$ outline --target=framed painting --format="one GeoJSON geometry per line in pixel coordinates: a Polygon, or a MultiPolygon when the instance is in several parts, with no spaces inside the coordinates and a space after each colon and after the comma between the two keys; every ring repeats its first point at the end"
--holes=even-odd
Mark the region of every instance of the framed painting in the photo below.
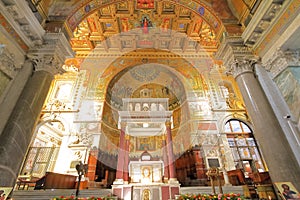
{"type": "Polygon", "coordinates": [[[300,194],[291,182],[278,182],[274,183],[277,189],[280,196],[283,200],[300,200],[300,194]]]}

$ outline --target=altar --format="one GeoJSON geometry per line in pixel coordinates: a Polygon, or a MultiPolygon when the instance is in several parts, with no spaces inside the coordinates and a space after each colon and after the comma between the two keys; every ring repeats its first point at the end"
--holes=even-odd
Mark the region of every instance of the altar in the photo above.
{"type": "MultiPolygon", "coordinates": [[[[121,199],[146,200],[165,200],[174,199],[179,193],[180,184],[177,180],[176,175],[173,150],[171,126],[172,122],[172,111],[168,111],[168,99],[164,98],[132,98],[130,99],[123,99],[123,111],[119,111],[119,120],[118,124],[120,131],[120,142],[117,167],[116,178],[112,187],[113,196],[114,195],[121,199]]],[[[148,91],[142,91],[145,97],[148,91]]]]}
{"type": "Polygon", "coordinates": [[[162,176],[164,172],[163,169],[164,169],[162,161],[131,161],[129,164],[129,176],[131,180],[131,183],[139,183],[146,184],[157,183],[161,183],[163,178],[162,176]]]}

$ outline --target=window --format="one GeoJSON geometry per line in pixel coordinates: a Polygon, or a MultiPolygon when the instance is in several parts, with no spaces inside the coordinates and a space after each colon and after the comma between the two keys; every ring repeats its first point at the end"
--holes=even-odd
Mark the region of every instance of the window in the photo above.
{"type": "Polygon", "coordinates": [[[266,170],[264,166],[257,146],[251,130],[246,124],[238,120],[229,120],[225,125],[225,131],[227,135],[228,141],[234,160],[236,168],[242,168],[245,173],[245,177],[254,171],[262,172],[266,170]]]}

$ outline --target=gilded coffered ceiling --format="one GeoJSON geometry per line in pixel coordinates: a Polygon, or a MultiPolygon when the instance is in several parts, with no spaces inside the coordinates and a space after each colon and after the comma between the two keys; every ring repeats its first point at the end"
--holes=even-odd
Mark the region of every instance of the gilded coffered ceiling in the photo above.
{"type": "MultiPolygon", "coordinates": [[[[206,48],[212,51],[216,50],[218,43],[215,28],[210,26],[200,15],[193,12],[189,9],[173,3],[161,1],[160,2],[148,1],[141,1],[126,1],[119,3],[106,6],[96,11],[84,19],[74,30],[74,37],[71,41],[72,47],[78,54],[93,50],[100,43],[105,46],[106,50],[111,49],[116,49],[121,51],[126,48],[127,49],[155,48],[173,50],[171,49],[180,47],[182,50],[186,50],[188,43],[180,34],[184,35],[188,35],[190,39],[197,42],[202,48],[206,48]],[[111,36],[119,34],[119,37],[113,41],[106,40],[111,36]],[[175,40],[171,39],[174,34],[178,35],[175,40]],[[153,39],[159,34],[156,41],[153,39]]],[[[205,10],[203,7],[199,12],[204,14],[205,10]]],[[[200,48],[195,45],[193,48],[200,48]]]]}

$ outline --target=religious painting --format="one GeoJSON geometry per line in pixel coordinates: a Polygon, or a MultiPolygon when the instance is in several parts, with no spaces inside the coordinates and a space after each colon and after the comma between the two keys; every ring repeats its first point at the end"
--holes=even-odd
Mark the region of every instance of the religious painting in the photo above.
{"type": "Polygon", "coordinates": [[[144,16],[140,22],[140,26],[142,31],[144,34],[148,34],[149,32],[149,28],[153,26],[152,23],[152,21],[148,18],[150,17],[144,16]]]}
{"type": "Polygon", "coordinates": [[[171,19],[169,18],[164,18],[162,21],[161,25],[160,26],[162,32],[167,32],[170,28],[171,23],[171,19]]]}
{"type": "Polygon", "coordinates": [[[156,150],[156,144],[155,137],[151,136],[152,137],[137,137],[136,144],[137,144],[136,146],[136,150],[139,151],[152,151],[156,150]]]}
{"type": "Polygon", "coordinates": [[[153,9],[154,7],[154,0],[137,0],[137,9],[153,9]]]}
{"type": "Polygon", "coordinates": [[[281,198],[284,200],[300,200],[300,195],[299,191],[297,191],[293,184],[290,182],[276,182],[275,185],[281,198]]]}
{"type": "Polygon", "coordinates": [[[11,187],[0,187],[0,200],[6,200],[13,188],[11,187]]]}

